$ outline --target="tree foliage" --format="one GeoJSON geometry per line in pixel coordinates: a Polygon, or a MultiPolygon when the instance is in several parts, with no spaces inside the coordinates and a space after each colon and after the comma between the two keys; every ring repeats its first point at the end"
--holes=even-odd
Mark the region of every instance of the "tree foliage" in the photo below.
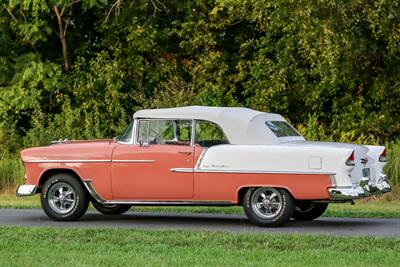
{"type": "Polygon", "coordinates": [[[259,0],[177,1],[151,0],[128,1],[116,0],[66,0],[60,1],[10,0],[0,5],[0,151],[14,152],[24,146],[39,145],[59,137],[78,138],[112,137],[120,133],[130,119],[133,112],[141,108],[167,107],[193,104],[222,106],[244,106],[264,111],[281,113],[300,129],[308,138],[368,142],[388,141],[399,137],[400,129],[400,30],[400,7],[398,1],[349,1],[327,0],[315,1],[259,0]]]}

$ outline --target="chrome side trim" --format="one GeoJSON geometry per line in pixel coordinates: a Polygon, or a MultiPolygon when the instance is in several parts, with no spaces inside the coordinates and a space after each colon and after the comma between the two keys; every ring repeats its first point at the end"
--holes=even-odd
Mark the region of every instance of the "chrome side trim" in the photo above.
{"type": "Polygon", "coordinates": [[[112,162],[123,163],[153,163],[157,161],[153,160],[149,160],[143,159],[145,160],[112,160],[112,162]]]}
{"type": "Polygon", "coordinates": [[[106,201],[98,195],[96,191],[93,187],[92,184],[92,180],[83,180],[83,183],[86,188],[92,197],[97,201],[101,203],[105,203],[106,201]]]}
{"type": "Polygon", "coordinates": [[[92,180],[87,179],[82,181],[85,187],[94,199],[100,203],[107,205],[112,205],[125,204],[130,205],[147,206],[145,205],[154,206],[169,206],[167,205],[176,206],[180,205],[185,206],[231,206],[236,204],[228,201],[175,201],[177,200],[171,201],[165,201],[143,200],[106,200],[100,197],[95,190],[92,185],[92,180]]]}
{"type": "Polygon", "coordinates": [[[149,160],[145,159],[137,160],[95,160],[77,159],[56,159],[52,160],[28,160],[25,162],[32,163],[98,163],[113,162],[117,162],[136,163],[150,163],[157,162],[154,160],[149,160]]]}
{"type": "Polygon", "coordinates": [[[95,160],[77,159],[61,159],[45,160],[40,159],[36,160],[28,160],[25,162],[32,163],[74,163],[89,162],[94,163],[94,162],[98,163],[107,162],[111,162],[111,160],[95,160]]]}
{"type": "Polygon", "coordinates": [[[261,173],[272,174],[305,174],[316,175],[320,174],[325,175],[335,175],[335,173],[327,172],[317,172],[297,171],[285,171],[265,170],[234,170],[214,169],[200,169],[196,168],[195,167],[194,172],[199,173],[240,173],[257,174],[261,173]]]}
{"type": "Polygon", "coordinates": [[[183,172],[188,173],[192,172],[197,173],[232,173],[263,174],[305,174],[316,175],[320,174],[325,175],[329,175],[334,177],[335,173],[325,172],[315,172],[293,171],[283,171],[261,170],[233,170],[213,169],[183,168],[171,168],[170,171],[173,172],[183,172]]]}
{"type": "Polygon", "coordinates": [[[102,204],[112,205],[125,204],[129,205],[142,206],[231,206],[235,205],[234,203],[227,201],[157,201],[137,200],[123,200],[119,201],[107,201],[102,204]]]}
{"type": "Polygon", "coordinates": [[[189,173],[193,173],[194,171],[194,169],[192,168],[171,168],[170,171],[173,172],[180,172],[189,173]]]}
{"type": "Polygon", "coordinates": [[[17,197],[30,196],[34,195],[36,192],[37,186],[35,185],[21,185],[17,188],[16,193],[16,195],[17,197]]]}
{"type": "Polygon", "coordinates": [[[201,154],[200,155],[198,160],[195,166],[195,169],[200,169],[200,166],[205,154],[207,150],[207,148],[204,148],[201,154]]]}

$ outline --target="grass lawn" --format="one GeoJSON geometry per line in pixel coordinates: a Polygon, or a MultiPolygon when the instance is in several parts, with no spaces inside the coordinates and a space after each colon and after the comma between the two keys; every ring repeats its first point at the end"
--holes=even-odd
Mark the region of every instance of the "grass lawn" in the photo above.
{"type": "Polygon", "coordinates": [[[285,266],[397,266],[399,260],[400,240],[392,238],[349,237],[293,235],[207,232],[203,231],[198,232],[153,230],[111,229],[65,229],[10,227],[0,227],[0,266],[177,266],[285,266]]]}
{"type": "MultiPolygon", "coordinates": [[[[368,201],[362,200],[356,201],[356,205],[350,205],[349,203],[337,204],[330,204],[328,209],[324,216],[337,217],[357,217],[361,218],[365,217],[388,218],[400,218],[400,201],[396,200],[377,199],[368,201]]],[[[243,213],[243,207],[132,207],[131,210],[134,211],[165,212],[184,212],[207,213],[226,213],[228,214],[243,213]]],[[[31,197],[16,198],[14,194],[7,193],[0,195],[0,208],[41,208],[40,203],[39,194],[31,197]]]]}

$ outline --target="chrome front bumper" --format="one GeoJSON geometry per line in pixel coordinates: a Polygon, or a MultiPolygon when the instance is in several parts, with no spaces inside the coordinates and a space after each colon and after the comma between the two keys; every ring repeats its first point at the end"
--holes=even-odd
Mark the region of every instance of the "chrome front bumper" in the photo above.
{"type": "Polygon", "coordinates": [[[37,189],[36,185],[20,185],[17,190],[16,192],[16,196],[18,197],[27,196],[31,196],[35,194],[37,189]]]}
{"type": "Polygon", "coordinates": [[[361,180],[359,186],[353,187],[340,187],[330,188],[329,191],[332,200],[347,200],[356,199],[378,194],[390,192],[391,191],[391,187],[387,179],[386,175],[381,175],[376,182],[371,182],[368,178],[364,177],[361,180]]]}

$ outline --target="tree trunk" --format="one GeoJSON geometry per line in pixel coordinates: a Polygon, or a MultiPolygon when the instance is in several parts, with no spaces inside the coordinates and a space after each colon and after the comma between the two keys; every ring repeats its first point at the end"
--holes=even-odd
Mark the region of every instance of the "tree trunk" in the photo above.
{"type": "Polygon", "coordinates": [[[66,37],[66,30],[62,19],[63,13],[62,11],[61,13],[57,5],[54,5],[53,9],[57,17],[57,22],[59,27],[59,31],[58,35],[60,39],[62,45],[62,49],[64,64],[64,69],[67,73],[70,69],[70,65],[68,53],[68,49],[66,37]]]}

